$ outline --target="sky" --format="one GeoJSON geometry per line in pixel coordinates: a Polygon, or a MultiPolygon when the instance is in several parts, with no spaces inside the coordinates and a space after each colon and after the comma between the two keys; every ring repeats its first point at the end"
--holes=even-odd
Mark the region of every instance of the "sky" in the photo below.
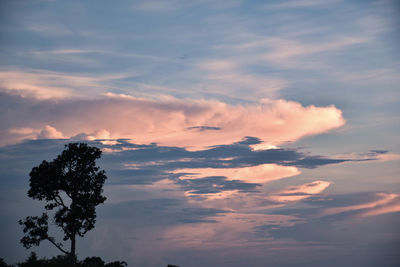
{"type": "MultiPolygon", "coordinates": [[[[104,187],[105,203],[97,208],[96,228],[77,240],[77,257],[100,256],[107,261],[124,260],[131,266],[165,266],[169,263],[181,266],[399,266],[400,262],[400,141],[400,50],[400,2],[393,0],[293,0],[271,1],[219,0],[112,1],[2,0],[0,4],[0,201],[0,256],[10,263],[21,262],[33,251],[48,258],[60,252],[48,242],[26,251],[19,242],[24,233],[16,221],[27,216],[41,215],[45,203],[27,198],[30,170],[45,160],[52,161],[69,142],[85,142],[102,150],[102,158],[97,162],[108,176],[104,187]]],[[[51,232],[57,237],[62,237],[55,227],[51,232]]]]}

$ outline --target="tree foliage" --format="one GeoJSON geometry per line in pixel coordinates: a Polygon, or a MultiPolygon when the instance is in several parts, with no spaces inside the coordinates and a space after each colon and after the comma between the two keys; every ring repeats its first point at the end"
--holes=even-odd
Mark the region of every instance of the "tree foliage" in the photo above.
{"type": "Polygon", "coordinates": [[[83,143],[71,143],[66,145],[64,150],[57,158],[50,162],[44,160],[39,166],[33,168],[30,174],[30,188],[28,192],[28,196],[33,199],[46,201],[45,209],[49,211],[54,210],[53,223],[62,229],[64,236],[64,241],[71,240],[71,247],[69,251],[64,248],[63,244],[55,241],[54,237],[49,236],[48,229],[48,221],[49,217],[45,211],[40,217],[36,216],[32,216],[26,217],[24,221],[20,220],[25,236],[21,239],[21,243],[27,248],[39,245],[41,241],[48,240],[61,251],[71,257],[76,258],[75,248],[76,238],[77,235],[83,237],[90,230],[94,228],[96,217],[95,207],[103,202],[107,199],[102,195],[104,182],[107,178],[104,171],[99,168],[96,164],[96,160],[101,157],[101,150],[95,147],[91,147],[83,143]]]}
{"type": "Polygon", "coordinates": [[[0,267],[14,267],[12,265],[8,265],[4,260],[3,258],[0,258],[0,267]]]}

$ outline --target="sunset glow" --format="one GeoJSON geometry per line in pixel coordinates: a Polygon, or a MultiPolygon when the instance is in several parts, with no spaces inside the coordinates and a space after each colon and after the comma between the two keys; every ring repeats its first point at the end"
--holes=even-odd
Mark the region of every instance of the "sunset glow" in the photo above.
{"type": "MultiPolygon", "coordinates": [[[[98,206],[95,228],[77,240],[78,259],[98,255],[108,261],[123,260],[130,266],[166,266],[172,264],[182,267],[297,266],[399,266],[400,222],[400,113],[399,2],[392,0],[275,0],[269,1],[153,0],[113,1],[5,0],[0,2],[0,188],[2,219],[0,223],[0,257],[10,264],[21,262],[34,250],[39,258],[56,256],[58,252],[48,241],[26,251],[19,242],[23,233],[17,222],[28,215],[41,215],[43,203],[28,198],[29,172],[44,160],[51,161],[71,142],[83,142],[100,149],[102,154],[99,164],[108,176],[104,186],[105,204],[98,206]]],[[[55,239],[62,241],[61,233],[54,232],[55,239]]]]}

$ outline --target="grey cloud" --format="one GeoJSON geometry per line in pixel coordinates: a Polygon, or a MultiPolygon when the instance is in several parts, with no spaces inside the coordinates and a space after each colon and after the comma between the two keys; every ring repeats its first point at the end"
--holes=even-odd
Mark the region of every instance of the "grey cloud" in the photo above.
{"type": "Polygon", "coordinates": [[[306,157],[299,159],[295,160],[293,163],[287,164],[289,165],[293,165],[297,167],[308,168],[314,168],[325,165],[342,163],[345,162],[352,161],[354,160],[346,159],[336,159],[328,158],[320,156],[306,156],[306,157]]]}
{"type": "MultiPolygon", "coordinates": [[[[285,226],[271,223],[255,227],[254,232],[261,236],[272,238],[279,240],[293,239],[299,242],[306,242],[325,246],[329,244],[333,252],[331,256],[335,258],[331,265],[322,255],[320,259],[320,263],[324,262],[323,266],[397,266],[400,261],[398,254],[398,249],[400,248],[398,227],[396,223],[400,213],[389,213],[378,216],[366,217],[355,219],[354,216],[361,212],[356,210],[335,214],[323,215],[323,211],[329,208],[342,207],[363,204],[375,201],[379,199],[377,192],[364,192],[360,193],[335,195],[314,196],[306,199],[289,207],[277,208],[267,213],[270,214],[293,215],[299,219],[294,221],[292,226],[285,226]],[[334,256],[337,255],[338,259],[334,256]]],[[[318,261],[314,261],[307,266],[319,266],[318,261]]]]}
{"type": "Polygon", "coordinates": [[[112,177],[112,181],[108,182],[111,184],[123,184],[138,185],[151,184],[160,180],[168,178],[171,178],[171,175],[156,169],[146,168],[141,169],[124,169],[120,170],[116,169],[112,169],[107,172],[108,176],[112,177]]]}
{"type": "Polygon", "coordinates": [[[181,180],[177,183],[183,187],[183,189],[191,192],[191,194],[196,194],[200,195],[202,194],[217,193],[225,191],[234,190],[238,190],[242,192],[257,192],[258,190],[256,189],[259,184],[251,183],[246,183],[241,181],[235,180],[227,180],[226,177],[220,176],[212,176],[210,177],[206,177],[198,179],[191,179],[181,180]]]}
{"type": "Polygon", "coordinates": [[[163,226],[185,223],[198,223],[203,222],[212,223],[216,222],[211,217],[220,215],[229,212],[221,209],[205,208],[198,208],[186,206],[184,201],[180,199],[164,199],[139,200],[129,201],[113,204],[106,204],[99,208],[99,215],[109,218],[115,219],[116,218],[128,220],[134,220],[133,224],[144,226],[151,224],[156,225],[165,225],[163,226]]]}
{"type": "Polygon", "coordinates": [[[352,205],[356,205],[365,203],[369,201],[375,201],[379,199],[379,197],[376,192],[360,192],[362,193],[342,194],[338,195],[320,196],[314,196],[302,201],[310,205],[322,207],[339,207],[352,205]]]}
{"type": "Polygon", "coordinates": [[[294,204],[289,207],[277,208],[269,212],[273,214],[292,215],[297,215],[301,214],[304,218],[319,217],[319,220],[336,221],[336,220],[345,219],[355,215],[361,212],[360,210],[356,210],[348,211],[336,214],[327,215],[323,215],[323,211],[330,208],[337,208],[356,205],[359,205],[379,200],[381,198],[377,192],[362,192],[360,193],[355,193],[335,195],[323,195],[311,196],[308,198],[304,199],[298,204],[294,204]],[[305,209],[304,204],[308,205],[305,209]]]}
{"type": "MultiPolygon", "coordinates": [[[[233,168],[255,166],[262,164],[274,164],[304,168],[314,168],[325,165],[345,162],[360,161],[356,159],[338,159],[308,154],[296,148],[283,148],[253,151],[249,146],[261,142],[258,138],[246,137],[242,141],[227,145],[221,145],[198,151],[189,151],[183,148],[160,146],[156,144],[131,144],[132,140],[120,139],[113,145],[105,145],[98,141],[83,141],[103,149],[107,148],[120,152],[104,153],[100,163],[110,175],[108,183],[119,184],[149,184],[166,178],[177,181],[183,173],[173,175],[172,171],[185,168],[233,168]]],[[[14,145],[0,147],[0,164],[9,176],[15,173],[26,176],[33,166],[39,165],[43,159],[50,160],[61,152],[65,143],[78,140],[30,140],[14,145]]],[[[257,184],[249,184],[230,181],[214,177],[215,182],[219,183],[219,187],[210,190],[229,190],[233,188],[241,190],[254,190],[257,184]]],[[[191,182],[192,190],[200,192],[207,191],[206,187],[211,178],[207,178],[198,182],[191,182]]],[[[361,160],[375,160],[378,154],[387,153],[383,151],[371,151],[361,160]]]]}
{"type": "Polygon", "coordinates": [[[212,130],[221,130],[221,128],[220,127],[204,126],[195,126],[187,128],[189,130],[197,130],[201,132],[203,131],[212,130]]]}
{"type": "MultiPolygon", "coordinates": [[[[284,239],[288,238],[293,239],[299,242],[309,242],[325,244],[331,244],[333,250],[335,255],[341,255],[338,260],[335,259],[331,266],[396,266],[400,261],[398,254],[398,249],[400,248],[399,237],[396,225],[393,223],[398,219],[398,214],[387,214],[387,215],[363,219],[362,223],[351,220],[343,214],[335,217],[329,216],[330,217],[315,218],[309,217],[306,221],[298,223],[290,227],[284,227],[267,225],[257,229],[259,232],[266,231],[265,234],[276,239],[284,239]],[[386,235],[386,239],[381,238],[386,235]]],[[[299,213],[303,214],[301,209],[299,213]]]]}

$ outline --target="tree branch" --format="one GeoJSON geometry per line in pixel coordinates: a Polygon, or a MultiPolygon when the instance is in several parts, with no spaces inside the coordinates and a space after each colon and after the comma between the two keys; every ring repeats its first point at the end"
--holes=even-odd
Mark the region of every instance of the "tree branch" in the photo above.
{"type": "Polygon", "coordinates": [[[49,241],[61,251],[66,254],[70,254],[70,253],[62,248],[61,244],[58,244],[55,242],[53,237],[49,237],[49,235],[46,239],[49,241]]]}
{"type": "Polygon", "coordinates": [[[54,201],[58,204],[64,207],[65,209],[70,210],[70,208],[65,205],[62,199],[59,195],[57,195],[54,197],[54,201]]]}

